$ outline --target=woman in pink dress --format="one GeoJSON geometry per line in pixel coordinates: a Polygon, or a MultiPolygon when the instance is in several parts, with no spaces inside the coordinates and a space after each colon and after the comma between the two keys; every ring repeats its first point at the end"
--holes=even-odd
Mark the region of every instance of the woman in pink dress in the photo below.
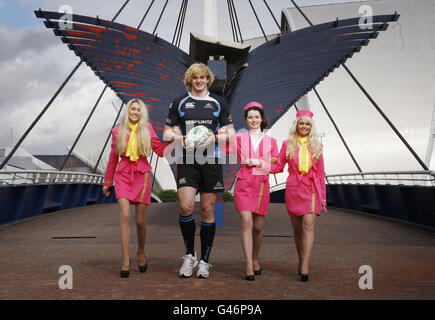
{"type": "Polygon", "coordinates": [[[323,147],[320,142],[315,131],[313,121],[313,113],[308,110],[299,110],[296,118],[291,129],[287,140],[283,142],[277,163],[272,166],[271,173],[275,173],[282,172],[286,164],[288,164],[288,175],[286,183],[285,199],[286,207],[292,223],[295,242],[299,259],[298,272],[301,281],[309,281],[309,261],[314,240],[314,228],[316,216],[320,215],[323,208],[326,212],[326,194],[323,153],[323,147]]]}
{"type": "Polygon", "coordinates": [[[260,275],[262,271],[258,259],[263,233],[263,225],[268,209],[270,199],[269,184],[269,172],[272,159],[278,157],[278,150],[276,140],[262,131],[267,127],[267,121],[264,114],[263,106],[257,102],[251,102],[244,107],[245,119],[249,128],[249,132],[239,133],[230,145],[229,152],[237,152],[237,159],[242,165],[236,176],[237,178],[234,189],[234,199],[236,208],[240,215],[241,223],[241,239],[243,251],[245,256],[246,268],[245,279],[251,281],[255,279],[255,275],[260,275]]]}
{"type": "Polygon", "coordinates": [[[110,196],[109,187],[113,186],[113,177],[115,184],[115,193],[120,209],[120,226],[121,244],[123,259],[120,276],[128,278],[130,271],[129,244],[129,236],[130,204],[134,204],[136,208],[135,212],[136,220],[138,248],[137,254],[139,271],[146,272],[147,266],[144,250],[145,246],[146,231],[145,216],[147,205],[151,204],[151,167],[146,158],[151,155],[152,150],[161,157],[168,143],[162,144],[148,120],[148,114],[147,107],[141,99],[132,99],[127,104],[127,109],[122,118],[119,125],[112,130],[112,138],[111,151],[106,171],[104,184],[102,191],[106,196],[110,196]]]}

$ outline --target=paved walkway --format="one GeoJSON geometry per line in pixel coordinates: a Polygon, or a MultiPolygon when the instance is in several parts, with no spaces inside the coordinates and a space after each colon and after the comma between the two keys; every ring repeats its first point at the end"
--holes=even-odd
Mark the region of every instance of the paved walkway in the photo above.
{"type": "MultiPolygon", "coordinates": [[[[210,261],[213,266],[210,279],[178,278],[178,271],[184,252],[184,247],[178,225],[177,205],[173,203],[153,204],[148,209],[147,220],[148,231],[146,249],[149,267],[146,274],[139,273],[137,269],[134,214],[132,218],[131,240],[132,270],[130,278],[120,279],[119,274],[121,259],[119,236],[119,217],[117,204],[111,204],[72,209],[38,218],[0,227],[0,299],[189,299],[233,300],[286,299],[435,299],[435,237],[432,231],[409,225],[368,216],[331,209],[317,220],[315,242],[311,264],[311,280],[306,283],[300,282],[296,274],[297,258],[289,219],[282,204],[271,204],[269,214],[265,222],[261,261],[264,273],[253,282],[243,280],[244,265],[240,241],[239,218],[232,203],[224,203],[224,226],[218,227],[210,261]],[[70,265],[73,271],[73,289],[60,290],[58,268],[63,265],[70,265]],[[358,283],[362,275],[358,271],[361,265],[370,265],[373,271],[373,290],[360,290],[358,283]]],[[[199,228],[198,224],[196,248],[200,253],[199,228]]],[[[198,207],[196,208],[196,220],[199,225],[198,207]]]]}

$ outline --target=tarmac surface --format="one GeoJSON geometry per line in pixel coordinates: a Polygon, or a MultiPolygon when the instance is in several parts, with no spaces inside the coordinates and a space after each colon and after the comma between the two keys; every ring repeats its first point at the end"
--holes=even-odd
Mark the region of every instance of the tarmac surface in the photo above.
{"type": "MultiPolygon", "coordinates": [[[[269,213],[264,224],[264,237],[260,256],[263,274],[252,281],[244,281],[244,260],[241,246],[239,217],[232,203],[224,203],[224,225],[217,227],[213,248],[210,256],[211,270],[210,279],[178,278],[178,272],[184,253],[184,246],[178,224],[178,208],[176,203],[153,203],[148,208],[146,250],[148,269],[147,273],[138,273],[136,251],[137,247],[134,214],[132,210],[130,252],[132,260],[130,278],[120,279],[121,255],[119,235],[119,211],[117,203],[71,209],[8,225],[0,226],[0,299],[51,300],[90,299],[175,300],[300,300],[349,299],[353,300],[406,299],[435,299],[435,235],[433,231],[416,226],[356,213],[330,209],[316,220],[315,241],[310,266],[310,282],[300,282],[297,276],[297,256],[293,239],[291,225],[283,204],[270,204],[269,213]],[[59,268],[66,264],[72,268],[72,289],[61,289],[58,283],[65,283],[63,273],[59,273],[59,268]],[[359,283],[370,274],[365,270],[359,273],[360,266],[371,266],[373,278],[373,289],[360,289],[359,283]]],[[[199,210],[196,206],[195,217],[197,225],[196,250],[200,255],[199,225],[200,221],[199,210]]]]}

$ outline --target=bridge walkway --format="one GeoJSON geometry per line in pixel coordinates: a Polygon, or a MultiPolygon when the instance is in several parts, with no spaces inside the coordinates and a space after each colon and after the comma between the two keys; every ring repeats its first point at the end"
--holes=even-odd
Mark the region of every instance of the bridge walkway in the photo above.
{"type": "MultiPolygon", "coordinates": [[[[210,279],[179,278],[177,274],[184,252],[184,247],[178,225],[177,203],[154,203],[148,207],[147,220],[148,233],[146,247],[148,270],[145,274],[139,273],[137,268],[134,215],[131,220],[131,241],[132,271],[129,279],[120,279],[119,274],[121,262],[119,235],[119,213],[117,204],[107,204],[71,209],[0,227],[0,299],[156,299],[160,300],[197,299],[225,300],[292,299],[435,299],[435,237],[433,231],[416,226],[355,213],[331,209],[317,220],[314,246],[310,269],[311,277],[308,283],[300,282],[296,274],[297,257],[292,235],[292,229],[283,204],[272,203],[264,228],[264,238],[261,253],[261,261],[264,272],[252,282],[243,280],[244,265],[240,239],[239,218],[232,203],[224,203],[224,225],[218,227],[210,261],[212,266],[210,279]],[[60,290],[58,269],[63,265],[70,265],[73,271],[73,289],[60,290]],[[373,271],[373,289],[359,289],[359,267],[369,265],[373,271]]],[[[199,255],[200,246],[198,225],[197,229],[196,248],[199,255]]],[[[199,224],[199,214],[197,206],[194,213],[199,224]]]]}

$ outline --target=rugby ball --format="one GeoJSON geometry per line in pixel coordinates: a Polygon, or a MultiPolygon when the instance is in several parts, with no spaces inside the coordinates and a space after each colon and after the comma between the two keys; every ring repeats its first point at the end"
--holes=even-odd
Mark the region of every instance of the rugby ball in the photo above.
{"type": "Polygon", "coordinates": [[[191,148],[196,148],[203,142],[208,138],[209,129],[202,125],[198,125],[200,126],[196,126],[190,130],[189,131],[186,135],[185,142],[186,148],[193,149],[191,148]]]}

